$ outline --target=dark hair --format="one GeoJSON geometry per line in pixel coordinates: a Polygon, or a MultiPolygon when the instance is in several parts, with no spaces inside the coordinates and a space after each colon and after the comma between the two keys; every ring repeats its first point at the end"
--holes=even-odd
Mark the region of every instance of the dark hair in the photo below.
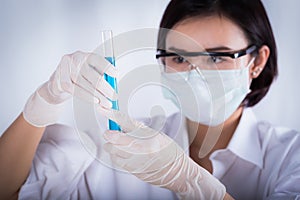
{"type": "Polygon", "coordinates": [[[168,30],[173,28],[177,23],[189,18],[217,15],[226,17],[231,20],[241,28],[251,45],[255,45],[259,48],[263,45],[270,47],[270,55],[264,69],[257,78],[253,79],[250,87],[251,91],[246,97],[242,103],[243,106],[249,107],[253,106],[259,102],[267,93],[271,84],[278,74],[277,63],[277,49],[273,33],[267,14],[261,1],[259,0],[171,0],[165,11],[160,24],[160,28],[157,46],[157,49],[165,49],[165,41],[168,30]]]}

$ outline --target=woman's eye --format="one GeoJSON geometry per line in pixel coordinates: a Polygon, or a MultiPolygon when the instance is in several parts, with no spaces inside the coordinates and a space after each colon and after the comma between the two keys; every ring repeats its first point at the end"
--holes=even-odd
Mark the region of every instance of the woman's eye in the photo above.
{"type": "Polygon", "coordinates": [[[215,63],[219,63],[225,60],[224,59],[223,57],[215,56],[211,56],[210,59],[211,62],[215,63]]]}
{"type": "Polygon", "coordinates": [[[174,62],[178,64],[180,64],[186,62],[186,59],[180,56],[175,56],[177,57],[173,57],[172,61],[173,59],[173,63],[174,62]]]}

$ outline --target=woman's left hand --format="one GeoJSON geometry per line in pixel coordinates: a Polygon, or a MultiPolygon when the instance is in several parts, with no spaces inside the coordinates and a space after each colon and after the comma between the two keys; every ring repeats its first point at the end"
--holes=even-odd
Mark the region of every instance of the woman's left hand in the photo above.
{"type": "Polygon", "coordinates": [[[114,131],[108,131],[103,135],[107,142],[103,148],[110,154],[113,163],[144,181],[154,185],[160,186],[171,190],[177,193],[182,199],[223,199],[226,193],[225,188],[217,179],[187,156],[179,145],[164,133],[156,131],[132,119],[119,111],[103,109],[103,107],[99,107],[98,111],[107,117],[116,122],[122,127],[122,132],[114,131]]]}

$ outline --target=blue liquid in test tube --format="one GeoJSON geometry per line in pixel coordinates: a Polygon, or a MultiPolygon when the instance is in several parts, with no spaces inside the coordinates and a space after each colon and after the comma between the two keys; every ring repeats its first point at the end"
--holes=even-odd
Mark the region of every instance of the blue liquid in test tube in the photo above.
{"type": "MultiPolygon", "coordinates": [[[[113,49],[112,35],[112,31],[110,30],[106,30],[108,31],[102,31],[102,41],[104,57],[114,66],[115,66],[115,61],[113,49]]],[[[104,74],[104,78],[111,86],[116,92],[117,93],[118,93],[117,84],[117,79],[106,74],[104,74]]],[[[109,119],[108,124],[109,130],[115,130],[119,131],[121,130],[119,125],[115,122],[109,119]]],[[[112,108],[116,110],[119,110],[118,101],[111,101],[112,103],[112,108]]]]}

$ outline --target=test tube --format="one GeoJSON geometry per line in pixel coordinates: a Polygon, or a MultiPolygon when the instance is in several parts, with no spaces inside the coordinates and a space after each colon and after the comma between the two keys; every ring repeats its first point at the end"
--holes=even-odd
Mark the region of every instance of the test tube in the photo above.
{"type": "MultiPolygon", "coordinates": [[[[115,65],[115,61],[113,43],[113,35],[111,30],[105,30],[101,32],[101,44],[103,48],[103,54],[107,61],[108,60],[114,67],[115,65]]],[[[104,78],[111,86],[116,92],[117,94],[118,92],[117,85],[117,81],[116,78],[110,76],[104,73],[104,78]]],[[[119,125],[115,122],[109,119],[108,122],[108,126],[109,130],[116,130],[120,131],[121,130],[119,125]]],[[[115,101],[111,101],[112,103],[112,109],[119,110],[118,102],[117,100],[115,101]]]]}

